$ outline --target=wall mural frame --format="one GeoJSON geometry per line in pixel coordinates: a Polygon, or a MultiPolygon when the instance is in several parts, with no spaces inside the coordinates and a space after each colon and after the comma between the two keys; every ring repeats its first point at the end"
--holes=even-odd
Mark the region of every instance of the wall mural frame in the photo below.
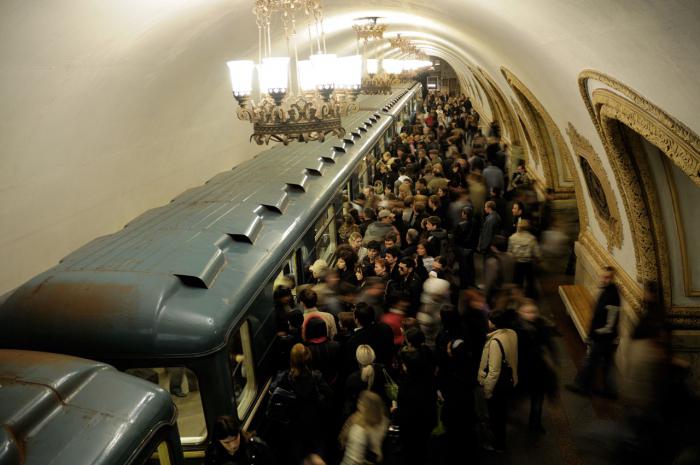
{"type": "Polygon", "coordinates": [[[532,92],[509,70],[502,66],[501,71],[507,82],[511,87],[520,103],[529,123],[528,131],[533,138],[542,163],[547,186],[554,189],[558,197],[569,198],[576,196],[579,209],[582,201],[576,192],[580,191],[581,185],[577,170],[574,165],[574,159],[559,129],[553,119],[532,92]],[[572,186],[563,185],[558,175],[556,162],[553,158],[555,153],[547,154],[546,143],[542,135],[544,132],[550,136],[552,144],[556,144],[558,151],[564,165],[562,170],[565,174],[567,170],[571,175],[572,186]],[[540,128],[536,118],[538,114],[544,123],[544,128],[540,128]],[[533,108],[537,115],[531,115],[528,106],[533,108]]]}
{"type": "MultiPolygon", "coordinates": [[[[609,212],[609,217],[605,218],[599,208],[594,204],[593,210],[599,225],[607,240],[608,251],[612,252],[613,247],[621,248],[623,240],[623,235],[619,209],[614,192],[600,158],[588,140],[577,131],[573,124],[569,122],[566,131],[568,135],[574,151],[574,156],[578,156],[586,160],[596,177],[603,191],[606,205],[609,212]]],[[[585,183],[590,196],[590,187],[585,183]]],[[[585,223],[588,225],[587,218],[585,223]]]]}
{"type": "Polygon", "coordinates": [[[651,103],[637,92],[610,76],[593,70],[584,70],[579,76],[579,88],[586,106],[607,153],[622,198],[632,235],[633,247],[636,260],[637,284],[647,280],[656,280],[661,283],[664,294],[664,302],[674,328],[681,329],[700,329],[700,307],[672,307],[670,262],[663,221],[660,215],[659,201],[639,137],[626,137],[630,130],[659,148],[664,155],[690,177],[694,184],[700,186],[700,138],[682,123],[651,103]],[[611,89],[599,88],[589,94],[588,82],[592,78],[611,89]]]}

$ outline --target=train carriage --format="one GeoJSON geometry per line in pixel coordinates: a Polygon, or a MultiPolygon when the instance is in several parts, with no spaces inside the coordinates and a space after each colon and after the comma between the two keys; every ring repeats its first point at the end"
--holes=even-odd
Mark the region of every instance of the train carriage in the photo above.
{"type": "Polygon", "coordinates": [[[178,425],[187,457],[201,457],[211,427],[217,415],[235,412],[247,427],[255,417],[274,370],[272,350],[275,338],[272,291],[274,281],[281,274],[293,273],[300,284],[307,279],[305,269],[318,258],[330,258],[337,244],[336,225],[343,212],[343,195],[351,200],[370,182],[374,156],[397,134],[397,122],[410,118],[420,94],[420,83],[399,87],[389,96],[360,96],[360,111],[343,119],[349,133],[342,139],[328,139],[324,143],[280,145],[175,197],[169,204],[143,213],[116,233],[92,241],[63,259],[59,264],[22,285],[0,306],[0,340],[3,347],[59,352],[99,360],[163,386],[170,391],[179,411],[178,425]]]}
{"type": "Polygon", "coordinates": [[[175,419],[176,411],[167,392],[144,381],[120,372],[105,364],[63,355],[17,350],[0,350],[0,465],[73,465],[87,463],[95,465],[176,465],[182,463],[182,453],[175,419]]]}

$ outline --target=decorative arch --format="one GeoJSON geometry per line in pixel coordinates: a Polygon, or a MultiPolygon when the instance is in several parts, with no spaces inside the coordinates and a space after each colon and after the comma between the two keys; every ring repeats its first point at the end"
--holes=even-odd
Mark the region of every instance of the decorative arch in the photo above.
{"type": "Polygon", "coordinates": [[[568,122],[567,133],[574,150],[574,156],[580,157],[578,159],[589,196],[593,204],[593,210],[600,226],[607,239],[608,251],[612,251],[613,247],[620,248],[623,240],[622,227],[616,198],[606,172],[599,157],[588,140],[578,132],[572,124],[568,122]]]}
{"type": "Polygon", "coordinates": [[[483,77],[482,86],[490,93],[491,97],[499,111],[500,115],[499,119],[503,127],[510,136],[510,143],[516,145],[520,145],[519,134],[514,122],[512,109],[509,106],[502,92],[498,86],[488,73],[481,68],[478,68],[478,72],[483,77]]]}
{"type": "Polygon", "coordinates": [[[605,148],[621,195],[630,227],[636,261],[637,281],[656,280],[662,284],[665,304],[675,327],[700,329],[700,308],[690,307],[675,310],[672,305],[670,259],[658,197],[648,163],[644,155],[640,137],[633,137],[633,133],[646,139],[657,148],[700,188],[700,138],[682,123],[659,108],[628,86],[605,74],[591,70],[585,70],[579,76],[579,86],[584,101],[605,148]],[[589,95],[588,82],[592,78],[609,87],[596,89],[589,95]]]}
{"type": "Polygon", "coordinates": [[[561,196],[570,197],[577,189],[577,178],[572,156],[564,139],[556,124],[544,107],[529,89],[507,68],[501,66],[501,71],[503,75],[515,94],[529,122],[528,129],[535,142],[535,148],[539,155],[545,176],[546,185],[552,188],[561,196]],[[559,175],[555,158],[556,154],[554,143],[562,161],[562,176],[559,175]],[[570,181],[574,185],[568,185],[570,181]]]}

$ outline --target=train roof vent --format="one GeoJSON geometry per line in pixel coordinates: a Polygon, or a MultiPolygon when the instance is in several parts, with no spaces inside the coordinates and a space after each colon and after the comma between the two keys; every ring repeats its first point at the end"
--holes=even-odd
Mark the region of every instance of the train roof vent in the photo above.
{"type": "Polygon", "coordinates": [[[232,208],[217,218],[215,222],[212,223],[207,227],[213,230],[222,232],[236,241],[246,243],[253,244],[259,235],[262,228],[262,218],[254,212],[252,207],[258,207],[257,203],[253,205],[249,204],[242,204],[232,208]]]}
{"type": "Polygon", "coordinates": [[[322,171],[321,171],[320,167],[318,168],[306,168],[304,169],[304,173],[310,176],[315,176],[319,177],[323,175],[322,171]]]}
{"type": "Polygon", "coordinates": [[[277,189],[267,192],[258,193],[251,201],[255,202],[259,205],[263,205],[267,210],[282,214],[286,209],[286,208],[289,203],[289,194],[283,189],[277,189]]]}
{"type": "Polygon", "coordinates": [[[343,139],[344,143],[348,145],[354,145],[355,142],[354,141],[351,134],[351,136],[347,136],[344,138],[343,139]]]}
{"type": "Polygon", "coordinates": [[[173,256],[173,264],[169,267],[171,274],[179,278],[185,286],[198,288],[209,289],[212,285],[216,277],[225,265],[226,261],[223,251],[213,243],[202,244],[191,241],[186,246],[178,248],[178,253],[173,256]]]}
{"type": "MultiPolygon", "coordinates": [[[[365,126],[364,125],[362,126],[358,126],[358,128],[357,128],[360,134],[365,133],[367,133],[367,130],[365,126]]],[[[362,123],[365,124],[367,123],[362,123]]]]}
{"type": "Polygon", "coordinates": [[[351,131],[351,135],[354,137],[359,138],[361,138],[361,132],[360,134],[359,128],[355,129],[356,130],[351,131]]]}
{"type": "Polygon", "coordinates": [[[346,149],[344,147],[340,146],[334,146],[333,149],[334,152],[337,153],[346,153],[346,149]]]}
{"type": "Polygon", "coordinates": [[[324,155],[319,158],[319,161],[321,161],[324,163],[331,164],[335,164],[335,156],[336,156],[335,152],[330,152],[332,153],[328,155],[324,155]]]}
{"type": "Polygon", "coordinates": [[[306,192],[309,176],[304,174],[300,179],[296,180],[287,181],[286,183],[287,187],[293,191],[298,192],[306,192]]]}

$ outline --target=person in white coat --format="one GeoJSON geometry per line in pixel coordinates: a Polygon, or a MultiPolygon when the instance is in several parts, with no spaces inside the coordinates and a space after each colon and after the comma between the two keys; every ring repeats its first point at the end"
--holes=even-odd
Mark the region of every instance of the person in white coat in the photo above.
{"type": "Polygon", "coordinates": [[[483,388],[484,397],[487,401],[489,414],[489,418],[494,439],[492,448],[501,451],[506,449],[506,428],[508,404],[508,400],[514,387],[518,381],[517,373],[518,361],[517,345],[518,345],[516,332],[508,328],[509,316],[506,311],[497,310],[489,313],[489,327],[490,331],[483,349],[478,376],[478,382],[483,388]]]}

